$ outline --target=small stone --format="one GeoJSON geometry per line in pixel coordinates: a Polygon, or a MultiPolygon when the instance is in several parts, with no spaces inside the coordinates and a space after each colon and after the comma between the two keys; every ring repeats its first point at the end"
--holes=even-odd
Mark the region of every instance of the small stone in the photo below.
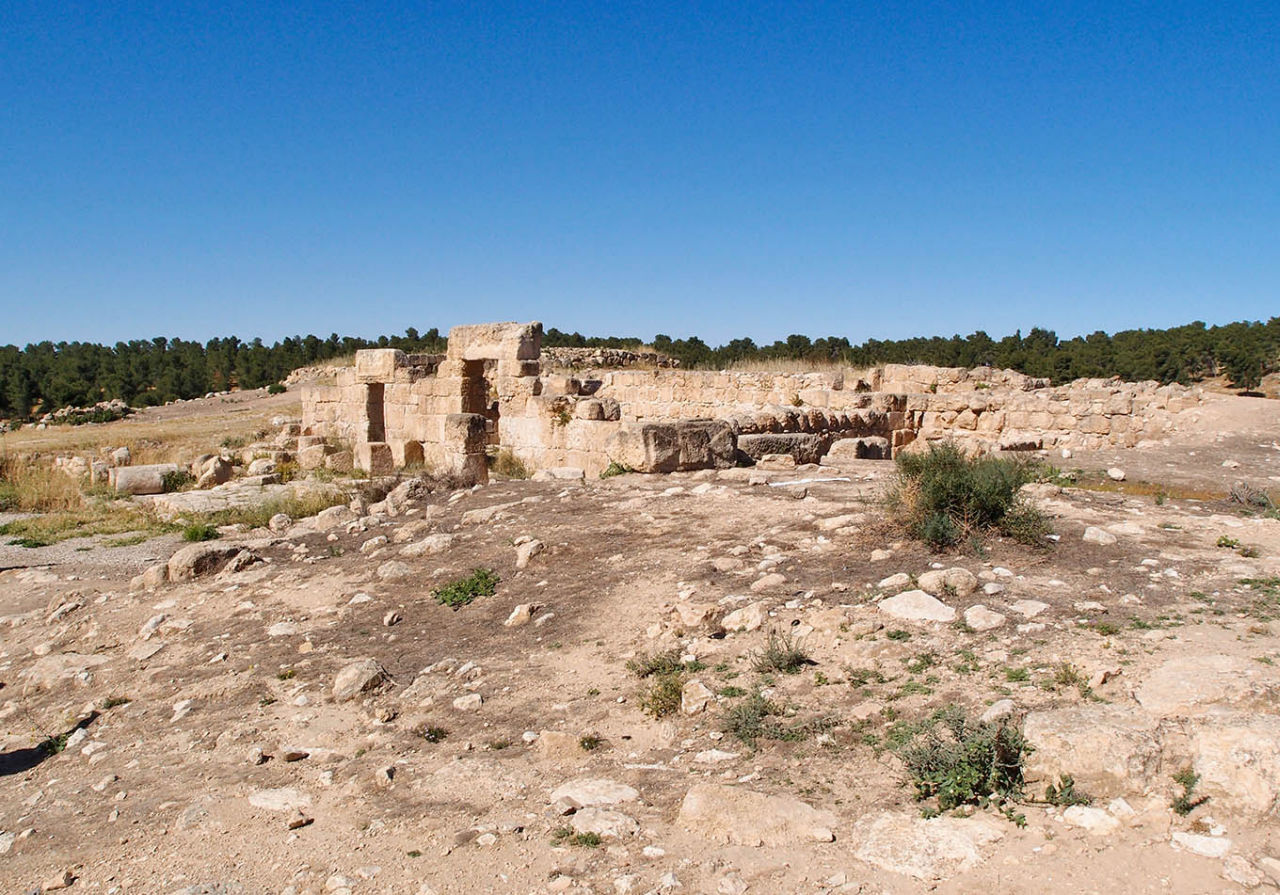
{"type": "Polygon", "coordinates": [[[1170,836],[1173,846],[1204,857],[1215,858],[1224,857],[1230,850],[1232,846],[1232,840],[1224,836],[1219,837],[1176,831],[1170,836]]]}
{"type": "Polygon", "coordinates": [[[1120,821],[1103,809],[1079,805],[1067,807],[1063,814],[1064,821],[1069,825],[1082,828],[1092,835],[1099,836],[1108,835],[1119,828],[1120,821]]]}
{"type": "Polygon", "coordinates": [[[399,623],[402,619],[401,614],[395,610],[389,610],[384,616],[381,623],[386,627],[391,627],[399,623]]]}
{"type": "Polygon", "coordinates": [[[1126,477],[1126,474],[1124,470],[1116,467],[1112,467],[1107,470],[1107,474],[1109,478],[1115,481],[1124,481],[1126,477]]]}
{"type": "Polygon", "coordinates": [[[508,617],[503,624],[507,627],[519,627],[528,623],[533,615],[539,608],[534,604],[525,603],[515,606],[508,617]]]}
{"type": "Polygon", "coordinates": [[[286,825],[288,830],[296,830],[312,824],[314,819],[300,811],[299,811],[290,816],[286,825]]]}
{"type": "Polygon", "coordinates": [[[75,882],[76,876],[69,870],[64,870],[45,880],[42,884],[43,891],[51,891],[58,890],[70,887],[75,882]]]}
{"type": "Polygon", "coordinates": [[[911,576],[904,572],[900,572],[887,577],[878,582],[877,588],[884,591],[898,592],[910,585],[911,581],[911,576]]]}
{"type": "Polygon", "coordinates": [[[964,614],[965,623],[975,631],[986,631],[995,629],[1004,625],[1007,620],[1005,616],[989,609],[980,603],[967,609],[964,614]]]}
{"type": "Polygon", "coordinates": [[[1091,543],[1105,546],[1114,545],[1118,540],[1116,536],[1109,532],[1095,526],[1090,526],[1085,529],[1082,540],[1087,543],[1091,543]]]}
{"type": "Polygon", "coordinates": [[[464,711],[475,711],[479,709],[484,701],[480,693],[470,693],[452,700],[452,705],[455,710],[464,711]]]}
{"type": "Polygon", "coordinates": [[[956,611],[922,590],[911,590],[881,601],[878,605],[878,610],[895,618],[915,621],[948,622],[955,620],[956,611]]]}
{"type": "Polygon", "coordinates": [[[688,715],[698,714],[704,711],[710,701],[714,696],[713,692],[700,681],[695,679],[688,682],[683,686],[681,693],[681,710],[683,714],[688,715]]]}
{"type": "Polygon", "coordinates": [[[335,677],[332,691],[335,701],[342,702],[351,700],[365,692],[376,688],[389,681],[389,676],[384,668],[377,662],[369,657],[351,663],[344,667],[335,677]]]}
{"type": "Polygon", "coordinates": [[[750,585],[750,588],[753,593],[758,593],[777,588],[784,584],[787,580],[785,576],[779,573],[770,573],[762,577],[750,585]]]}

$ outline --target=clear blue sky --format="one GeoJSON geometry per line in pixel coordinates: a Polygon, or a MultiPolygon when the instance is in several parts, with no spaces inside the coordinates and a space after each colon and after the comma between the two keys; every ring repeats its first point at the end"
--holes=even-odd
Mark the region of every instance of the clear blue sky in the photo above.
{"type": "Polygon", "coordinates": [[[371,335],[493,319],[531,319],[592,334],[778,338],[793,332],[885,338],[1049,327],[1061,334],[1280,315],[1280,2],[669,2],[665,3],[60,3],[7,0],[0,10],[0,342],[305,334],[371,335]]]}

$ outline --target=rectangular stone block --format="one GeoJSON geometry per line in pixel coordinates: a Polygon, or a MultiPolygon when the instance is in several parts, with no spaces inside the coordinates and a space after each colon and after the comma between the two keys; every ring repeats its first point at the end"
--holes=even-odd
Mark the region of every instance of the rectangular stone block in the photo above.
{"type": "Polygon", "coordinates": [[[354,461],[355,466],[367,472],[371,475],[385,475],[394,472],[395,465],[391,447],[387,442],[367,442],[356,445],[354,461]]]}

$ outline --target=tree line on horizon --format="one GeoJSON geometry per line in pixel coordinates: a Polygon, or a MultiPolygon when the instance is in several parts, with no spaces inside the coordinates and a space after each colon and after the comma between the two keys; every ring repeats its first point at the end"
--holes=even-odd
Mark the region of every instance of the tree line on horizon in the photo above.
{"type": "MultiPolygon", "coordinates": [[[[885,363],[924,363],[941,366],[1006,368],[1059,382],[1085,377],[1118,377],[1125,380],[1187,383],[1223,374],[1237,389],[1256,389],[1264,375],[1280,370],[1280,316],[1264,322],[1244,321],[1210,327],[1200,321],[1168,329],[1140,329],[1059,339],[1053,331],[1037,328],[996,339],[981,331],[962,336],[886,340],[870,339],[855,345],[845,337],[811,338],[796,334],[764,346],[744,337],[713,348],[698,337],[675,339],[660,333],[647,343],[638,337],[590,337],[549,328],[544,335],[544,347],[608,347],[632,350],[647,345],[678,360],[688,369],[723,369],[740,363],[782,360],[867,367],[885,363]]],[[[21,419],[66,406],[86,406],[116,397],[138,408],[234,388],[253,389],[279,382],[296,368],[343,357],[363,348],[397,348],[410,353],[443,353],[448,341],[436,327],[421,333],[411,326],[403,335],[376,338],[295,336],[266,345],[261,339],[215,338],[204,343],[162,337],[103,345],[84,341],[0,346],[0,418],[21,419]]]]}

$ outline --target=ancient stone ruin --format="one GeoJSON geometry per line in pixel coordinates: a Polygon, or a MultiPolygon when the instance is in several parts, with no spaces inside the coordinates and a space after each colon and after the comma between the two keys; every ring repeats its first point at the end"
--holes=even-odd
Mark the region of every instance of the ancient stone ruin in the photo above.
{"type": "Polygon", "coordinates": [[[1199,403],[1198,389],[1092,378],[1058,386],[1011,371],[889,364],[853,376],[844,372],[777,373],[696,371],[675,368],[592,370],[571,375],[547,372],[542,363],[541,323],[470,324],[450,330],[447,355],[408,355],[396,349],[359,350],[353,367],[340,368],[331,380],[304,384],[299,460],[304,467],[330,465],[348,444],[354,466],[376,475],[419,464],[473,481],[487,480],[488,455],[505,450],[534,470],[570,469],[593,477],[612,465],[641,473],[731,467],[773,454],[789,455],[798,463],[818,463],[826,457],[884,459],[912,446],[951,437],[972,450],[1129,447],[1165,435],[1175,413],[1199,403]]]}

